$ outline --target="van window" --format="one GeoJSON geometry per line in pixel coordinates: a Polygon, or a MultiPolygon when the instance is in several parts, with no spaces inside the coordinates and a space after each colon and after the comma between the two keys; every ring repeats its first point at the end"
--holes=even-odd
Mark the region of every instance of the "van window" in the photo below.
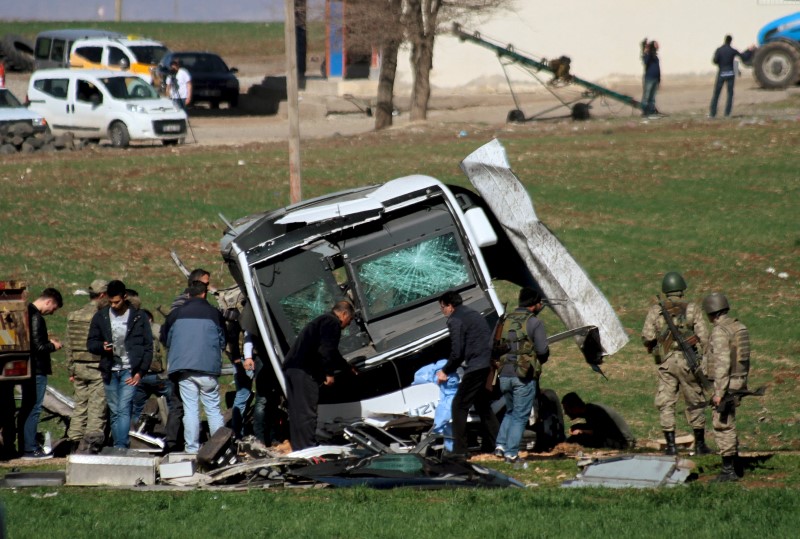
{"type": "Polygon", "coordinates": [[[35,57],[38,59],[42,59],[45,60],[49,59],[50,53],[50,48],[53,41],[49,38],[40,38],[36,43],[35,57]]]}
{"type": "Polygon", "coordinates": [[[167,47],[161,46],[156,46],[148,45],[146,46],[131,46],[130,49],[135,56],[138,63],[153,65],[157,65],[168,51],[167,47]]]}
{"type": "Polygon", "coordinates": [[[59,99],[66,99],[67,95],[67,91],[69,84],[69,79],[65,78],[61,79],[54,79],[47,78],[43,79],[39,79],[34,82],[34,88],[47,94],[59,99]]]}
{"type": "Polygon", "coordinates": [[[78,78],[77,83],[77,100],[83,102],[95,104],[99,104],[103,102],[102,94],[98,88],[92,83],[78,78]]]}
{"type": "Polygon", "coordinates": [[[130,66],[130,61],[125,53],[120,49],[116,47],[110,46],[108,52],[108,66],[119,66],[122,60],[125,59],[130,66]]]}
{"type": "Polygon", "coordinates": [[[126,77],[120,76],[115,77],[110,77],[101,79],[107,90],[114,98],[127,100],[130,99],[158,99],[159,95],[152,86],[139,77],[133,76],[126,77]]]}
{"type": "Polygon", "coordinates": [[[65,46],[65,41],[61,39],[54,39],[53,42],[50,57],[50,59],[59,62],[63,62],[64,58],[65,46]]]}
{"type": "Polygon", "coordinates": [[[99,46],[84,46],[82,47],[76,47],[74,53],[80,56],[84,59],[90,62],[99,64],[101,63],[103,47],[99,46]]]}

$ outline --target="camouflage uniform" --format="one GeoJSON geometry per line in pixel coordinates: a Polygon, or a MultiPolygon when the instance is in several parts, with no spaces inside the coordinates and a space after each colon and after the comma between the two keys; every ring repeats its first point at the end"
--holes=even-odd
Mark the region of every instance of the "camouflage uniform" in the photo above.
{"type": "MultiPolygon", "coordinates": [[[[703,407],[691,410],[692,406],[701,405],[705,402],[702,388],[690,370],[678,343],[674,341],[657,304],[649,309],[642,332],[642,341],[646,344],[656,342],[652,352],[657,365],[659,382],[654,404],[659,409],[662,431],[674,433],[676,425],[675,411],[679,392],[683,394],[687,408],[685,413],[687,420],[694,430],[704,430],[706,421],[703,407]]],[[[708,334],[701,310],[698,305],[683,300],[681,296],[668,294],[664,303],[680,333],[687,339],[693,334],[697,337],[700,347],[704,349],[708,339],[708,334]]]]}
{"type": "MultiPolygon", "coordinates": [[[[708,374],[714,385],[714,397],[724,398],[728,391],[747,389],[747,377],[749,369],[750,347],[748,330],[742,323],[726,314],[722,314],[714,321],[707,353],[708,374]]],[[[715,407],[712,414],[712,420],[716,442],[722,457],[737,455],[737,436],[735,424],[736,403],[731,403],[722,414],[715,407]]]]}
{"type": "Polygon", "coordinates": [[[98,302],[93,301],[68,315],[66,352],[68,361],[68,369],[75,388],[75,406],[67,434],[69,441],[79,442],[87,433],[104,432],[106,424],[106,402],[103,382],[99,368],[99,357],[88,352],[86,343],[92,318],[99,308],[98,302]]]}

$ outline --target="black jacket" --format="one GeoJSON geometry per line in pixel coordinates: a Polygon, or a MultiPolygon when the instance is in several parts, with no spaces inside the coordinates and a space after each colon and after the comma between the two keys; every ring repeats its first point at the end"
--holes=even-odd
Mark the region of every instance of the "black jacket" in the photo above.
{"type": "MultiPolygon", "coordinates": [[[[131,367],[131,377],[138,373],[142,376],[148,373],[153,355],[153,339],[150,323],[144,312],[129,305],[129,315],[125,340],[125,347],[131,367]]],[[[87,340],[87,348],[89,352],[100,356],[100,362],[99,366],[103,379],[106,383],[110,380],[113,364],[113,352],[104,350],[104,342],[113,342],[109,310],[109,306],[98,311],[92,319],[87,340]]]]}
{"type": "Polygon", "coordinates": [[[447,326],[450,334],[451,346],[451,351],[446,364],[443,368],[444,373],[449,375],[455,373],[462,362],[466,373],[489,367],[492,345],[492,337],[491,330],[485,318],[475,310],[460,304],[447,320],[447,326]]]}
{"type": "Polygon", "coordinates": [[[309,322],[303,329],[287,354],[284,364],[284,370],[293,369],[302,369],[319,382],[324,381],[326,375],[333,375],[338,370],[349,370],[349,366],[342,356],[338,349],[341,336],[341,325],[339,319],[333,313],[326,313],[309,322]]]}
{"type": "Polygon", "coordinates": [[[32,365],[31,370],[36,375],[48,375],[52,374],[52,367],[50,354],[55,351],[55,345],[50,342],[46,323],[43,316],[39,310],[31,302],[28,307],[31,355],[32,365]]]}

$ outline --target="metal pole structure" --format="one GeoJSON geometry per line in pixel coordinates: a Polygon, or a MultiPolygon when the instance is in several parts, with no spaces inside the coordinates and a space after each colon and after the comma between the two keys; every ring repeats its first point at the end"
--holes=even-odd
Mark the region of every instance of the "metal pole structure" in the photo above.
{"type": "Polygon", "coordinates": [[[123,1],[124,0],[115,0],[115,21],[117,22],[122,22],[123,1]]]}
{"type": "Polygon", "coordinates": [[[287,96],[289,128],[289,163],[290,201],[293,205],[302,199],[301,184],[300,147],[299,112],[298,87],[297,56],[295,20],[295,0],[285,0],[285,44],[286,66],[287,96]]]}

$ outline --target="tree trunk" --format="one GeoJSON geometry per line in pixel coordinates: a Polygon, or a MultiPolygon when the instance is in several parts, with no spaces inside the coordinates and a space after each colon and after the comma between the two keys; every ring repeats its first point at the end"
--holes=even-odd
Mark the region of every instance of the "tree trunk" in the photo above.
{"type": "Polygon", "coordinates": [[[412,52],[413,87],[412,89],[410,118],[412,120],[426,120],[430,93],[430,72],[432,68],[433,54],[433,48],[440,4],[439,0],[411,0],[409,17],[412,52]]]}
{"type": "Polygon", "coordinates": [[[393,95],[397,64],[397,59],[400,42],[399,40],[391,39],[384,44],[381,54],[381,61],[378,90],[377,95],[377,103],[375,119],[375,129],[380,130],[391,126],[393,122],[393,95]]]}

